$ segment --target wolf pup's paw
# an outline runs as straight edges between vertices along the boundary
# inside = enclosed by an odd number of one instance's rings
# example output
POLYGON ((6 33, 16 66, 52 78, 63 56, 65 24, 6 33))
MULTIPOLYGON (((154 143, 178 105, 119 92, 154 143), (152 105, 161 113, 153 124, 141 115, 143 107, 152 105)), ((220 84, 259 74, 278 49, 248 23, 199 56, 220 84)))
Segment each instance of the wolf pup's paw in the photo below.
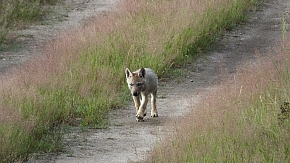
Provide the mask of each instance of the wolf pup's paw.
POLYGON ((144 121, 143 118, 145 118, 137 114, 136 117, 136 121, 139 122, 143 122, 144 121))
POLYGON ((152 112, 151 117, 158 117, 158 114, 157 113, 153 113, 152 112))
POLYGON ((137 117, 136 120, 138 122, 144 122, 144 121, 143 117, 137 117))

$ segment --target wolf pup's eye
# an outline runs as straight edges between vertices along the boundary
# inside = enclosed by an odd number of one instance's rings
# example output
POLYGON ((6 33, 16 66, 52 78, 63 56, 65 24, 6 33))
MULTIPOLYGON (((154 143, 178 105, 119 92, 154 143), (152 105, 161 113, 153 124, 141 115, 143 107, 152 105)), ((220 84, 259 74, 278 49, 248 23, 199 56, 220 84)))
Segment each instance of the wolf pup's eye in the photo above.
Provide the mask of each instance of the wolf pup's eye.
POLYGON ((130 86, 133 86, 135 84, 131 83, 130 82, 130 86))
POLYGON ((137 85, 139 88, 142 84, 141 83, 137 83, 137 85))

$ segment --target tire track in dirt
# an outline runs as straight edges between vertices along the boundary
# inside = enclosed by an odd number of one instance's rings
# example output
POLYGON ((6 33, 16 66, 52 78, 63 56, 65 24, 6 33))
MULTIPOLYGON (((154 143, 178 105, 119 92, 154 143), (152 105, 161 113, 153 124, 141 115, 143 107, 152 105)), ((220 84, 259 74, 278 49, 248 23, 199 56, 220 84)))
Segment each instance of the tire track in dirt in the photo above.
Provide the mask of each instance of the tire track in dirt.
POLYGON ((72 162, 131 162, 142 160, 158 140, 162 139, 167 132, 173 132, 175 126, 168 126, 168 122, 175 121, 178 126, 178 119, 182 118, 194 108, 194 104, 198 102, 206 102, 204 98, 199 96, 199 92, 207 89, 214 90, 215 85, 231 77, 235 74, 237 68, 241 67, 246 62, 250 62, 254 63, 256 58, 255 51, 265 51, 270 47, 275 45, 276 41, 281 38, 281 31, 282 13, 284 14, 287 22, 290 22, 290 2, 287 0, 278 0, 274 1, 265 2, 258 11, 251 13, 247 22, 236 29, 226 33, 218 40, 218 43, 212 46, 210 51, 192 63, 187 63, 185 71, 186 75, 176 80, 167 79, 166 82, 160 82, 157 103, 159 114, 158 118, 145 117, 145 122, 139 123, 135 122, 135 111, 133 101, 128 106, 114 110, 109 115, 111 125, 106 129, 93 129, 82 131, 81 128, 74 128, 73 131, 65 135, 65 153, 38 155, 34 157, 27 162, 55 162, 59 163, 72 162))

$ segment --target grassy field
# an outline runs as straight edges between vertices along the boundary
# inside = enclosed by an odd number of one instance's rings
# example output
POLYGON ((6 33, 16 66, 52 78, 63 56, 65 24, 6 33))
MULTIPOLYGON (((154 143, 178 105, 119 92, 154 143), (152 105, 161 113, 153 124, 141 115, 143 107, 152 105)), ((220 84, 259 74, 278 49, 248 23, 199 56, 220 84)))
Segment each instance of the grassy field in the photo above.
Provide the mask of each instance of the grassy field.
MULTIPOLYGON (((146 162, 227 162, 290 162, 290 143, 289 139, 290 129, 290 110, 289 105, 290 95, 289 91, 290 85, 290 37, 286 38, 286 31, 283 31, 283 41, 281 46, 271 51, 266 58, 259 60, 259 64, 250 64, 236 74, 235 79, 222 84, 217 88, 215 94, 211 91, 200 95, 206 97, 206 101, 201 102, 194 107, 194 112, 180 123, 185 125, 176 127, 176 132, 170 136, 155 148, 150 157, 146 162)), ((265 57, 268 54, 257 54, 265 57)))
POLYGON ((119 5, 119 10, 112 12, 107 16, 101 17, 87 26, 77 29, 70 33, 63 33, 61 37, 47 46, 43 54, 28 62, 20 69, 16 69, 1 82, 0 93, 0 137, 0 160, 6 162, 25 161, 30 153, 36 151, 50 152, 61 149, 61 129, 60 124, 76 124, 76 118, 80 119, 80 125, 98 128, 106 126, 106 119, 105 115, 110 109, 124 104, 128 98, 126 84, 124 84, 124 71, 127 66, 133 69, 144 67, 151 67, 160 75, 169 69, 172 63, 179 64, 189 55, 195 55, 197 51, 206 48, 223 30, 232 28, 245 19, 245 12, 257 1, 249 0, 234 1, 230 0, 211 0, 201 1, 197 0, 171 1, 163 0, 157 1, 135 0, 129 0, 119 5))
POLYGON ((42 6, 47 5, 52 5, 57 3, 58 2, 63 1, 61 0, 1 0, 0 3, 0 51, 1 49, 1 44, 6 41, 7 41, 6 37, 8 33, 14 30, 22 27, 28 23, 31 22, 38 20, 48 11, 43 8, 42 6))

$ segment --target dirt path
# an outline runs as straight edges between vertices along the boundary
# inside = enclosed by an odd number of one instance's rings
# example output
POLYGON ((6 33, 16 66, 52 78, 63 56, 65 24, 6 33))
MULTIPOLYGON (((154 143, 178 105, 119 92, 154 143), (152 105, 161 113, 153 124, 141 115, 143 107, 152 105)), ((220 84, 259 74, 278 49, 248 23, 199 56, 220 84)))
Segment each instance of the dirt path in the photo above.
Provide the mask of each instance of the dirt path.
MULTIPOLYGON (((186 65, 186 76, 170 82, 161 82, 159 86, 159 93, 157 101, 160 117, 154 118, 146 117, 145 122, 141 123, 135 122, 135 110, 132 101, 127 107, 114 110, 110 115, 111 124, 108 129, 83 131, 77 128, 73 129, 75 131, 65 135, 65 153, 56 154, 52 154, 38 155, 28 161, 30 162, 55 162, 59 163, 70 162, 128 162, 142 160, 158 140, 162 138, 168 132, 172 132, 173 126, 170 127, 166 125, 167 122, 181 118, 187 114, 193 108, 195 103, 202 100, 199 96, 199 92, 205 89, 213 89, 215 85, 219 83, 226 78, 233 76, 237 68, 241 66, 246 62, 255 61, 255 51, 264 51, 275 44, 275 41, 281 38, 281 29, 282 13, 285 14, 286 21, 290 23, 290 4, 289 0, 278 0, 266 2, 261 9, 251 15, 246 23, 237 29, 227 33, 219 39, 219 43, 213 46, 209 52, 195 62, 186 65)), ((56 32, 66 26, 75 26, 70 22, 75 15, 84 14, 80 17, 85 18, 86 14, 76 10, 71 13, 67 21, 63 27, 56 28, 56 32)), ((93 5, 93 1, 87 1, 90 3, 83 3, 84 8, 95 7, 98 8, 98 5, 93 5)), ((97 1, 103 4, 112 4, 116 1, 97 1)), ((36 29, 41 34, 44 28, 36 29)), ((94 9, 97 11, 103 10, 101 9, 94 9)), ((39 45, 43 44, 40 40, 39 45)))
POLYGON ((13 32, 8 36, 9 40, 8 42, 14 42, 6 47, 5 46, 1 52, 0 48, 0 74, 3 74, 10 70, 13 67, 22 63, 31 57, 40 53, 45 44, 57 38, 62 31, 68 31, 73 28, 77 26, 82 25, 91 19, 100 15, 105 15, 109 11, 113 9, 118 0, 64 0, 64 4, 59 4, 51 7, 51 11, 44 19, 43 21, 25 27, 21 30, 13 32))

